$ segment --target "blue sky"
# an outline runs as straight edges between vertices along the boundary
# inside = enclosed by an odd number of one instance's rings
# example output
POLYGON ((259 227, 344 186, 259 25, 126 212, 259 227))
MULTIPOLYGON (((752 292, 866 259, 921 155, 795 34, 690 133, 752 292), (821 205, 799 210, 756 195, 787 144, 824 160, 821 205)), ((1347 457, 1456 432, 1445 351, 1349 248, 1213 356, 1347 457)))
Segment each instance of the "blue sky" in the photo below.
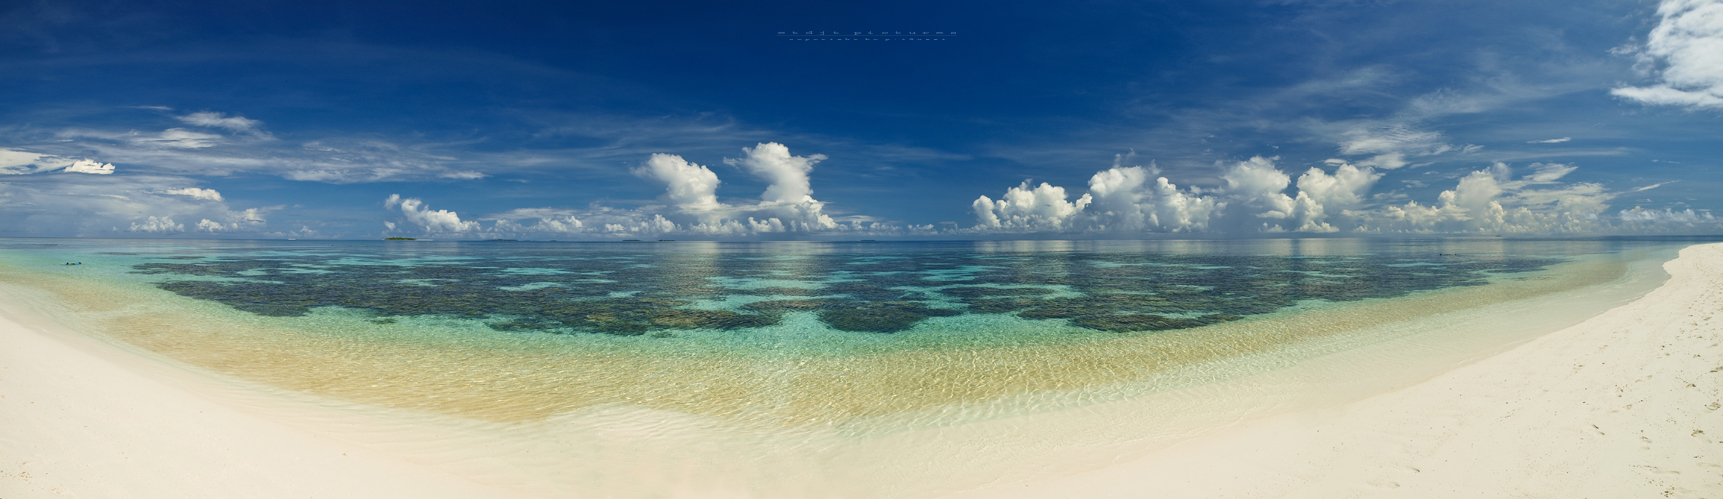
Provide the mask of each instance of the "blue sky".
POLYGON ((685 4, 660 2, 508 3, 109 2, 21 1, 0 8, 0 236, 623 239, 792 239, 1037 237, 1105 238, 1319 234, 1543 234, 1718 233, 1723 200, 1723 2, 1715 0, 1581 1, 1268 1, 1016 3, 974 2, 685 4))

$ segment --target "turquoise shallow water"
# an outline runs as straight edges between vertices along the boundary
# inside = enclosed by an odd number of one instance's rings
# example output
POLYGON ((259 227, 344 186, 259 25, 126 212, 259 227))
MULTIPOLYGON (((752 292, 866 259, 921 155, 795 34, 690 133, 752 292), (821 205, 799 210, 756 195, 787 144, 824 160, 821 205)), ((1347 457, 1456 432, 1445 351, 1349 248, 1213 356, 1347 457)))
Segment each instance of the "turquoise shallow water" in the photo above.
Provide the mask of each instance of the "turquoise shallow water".
MULTIPOLYGON (((707 243, 355 242, 0 239, 0 253, 8 267, 61 280, 46 284, 71 301, 125 304, 118 310, 88 314, 90 329, 194 365, 285 388, 356 401, 503 421, 525 420, 616 404, 780 425, 835 424, 908 413, 939 415, 942 407, 973 406, 1040 393, 1075 393, 1065 400, 1096 400, 1161 389, 1143 382, 1174 371, 1196 373, 1191 379, 1221 379, 1274 369, 1330 350, 1288 347, 1297 344, 1357 345, 1333 338, 1382 324, 1606 282, 1623 274, 1618 261, 1636 253, 1669 253, 1686 241, 1639 239, 1536 241, 1489 239, 1375 240, 1371 239, 1103 242, 707 243)), ((1023 408, 1001 406, 972 414, 1008 414, 1023 408)))
POLYGON ((527 243, 87 240, 0 239, 0 299, 43 310, 72 330, 123 342, 242 388, 233 399, 333 435, 373 444, 504 483, 537 484, 547 495, 670 496, 683 485, 745 484, 748 496, 934 496, 1039 473, 1075 473, 1116 463, 1208 431, 1300 408, 1326 407, 1402 387, 1635 299, 1664 280, 1660 265, 1693 240, 1629 239, 1541 241, 1488 239, 886 243, 527 243))
POLYGON ((161 289, 264 316, 304 316, 317 309, 338 308, 383 321, 430 317, 475 321, 496 332, 673 336, 680 331, 730 331, 738 334, 797 321, 795 314, 812 314, 822 329, 883 335, 910 332, 930 319, 995 315, 1056 322, 1089 331, 1127 334, 1195 327, 1280 311, 1306 301, 1343 302, 1485 283, 1494 278, 1534 272, 1573 257, 1661 244, 1658 240, 1504 241, 1499 239, 1155 241, 1151 242, 663 243, 381 242, 13 240, 0 242, 0 249, 34 258, 86 262, 76 270, 119 280, 149 282, 161 289))

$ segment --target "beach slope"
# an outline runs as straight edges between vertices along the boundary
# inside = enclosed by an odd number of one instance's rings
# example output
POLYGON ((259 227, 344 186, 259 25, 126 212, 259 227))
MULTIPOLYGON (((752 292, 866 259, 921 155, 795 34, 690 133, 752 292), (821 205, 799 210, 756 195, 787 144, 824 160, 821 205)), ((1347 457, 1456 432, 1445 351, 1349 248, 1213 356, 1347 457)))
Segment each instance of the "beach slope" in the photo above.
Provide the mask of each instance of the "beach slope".
POLYGON ((1277 416, 1181 443, 1147 457, 1087 473, 977 492, 979 497, 1420 497, 1609 498, 1632 497, 1723 498, 1723 307, 1723 244, 1690 246, 1664 266, 1672 278, 1639 300, 1418 384, 1338 407, 1277 416))
POLYGON ((96 341, 84 341, 0 317, 0 478, 0 496, 7 499, 47 497, 120 498, 340 498, 358 497, 475 498, 512 496, 478 483, 319 433, 276 421, 209 396, 197 378, 152 371, 148 358, 126 363, 121 356, 134 354, 96 341))
MULTIPOLYGON (((1425 381, 1363 399, 1242 422, 1103 469, 1023 483, 1006 481, 956 495, 971 497, 1723 497, 1723 261, 1723 244, 1688 247, 1664 266, 1672 277, 1649 295, 1575 325, 1453 369, 1425 381)), ((49 327, 51 320, 17 315, 18 307, 10 307, 0 323, 0 497, 502 497, 531 495, 491 477, 468 477, 309 429, 211 394, 204 379, 177 375, 164 364, 119 347, 49 327)))

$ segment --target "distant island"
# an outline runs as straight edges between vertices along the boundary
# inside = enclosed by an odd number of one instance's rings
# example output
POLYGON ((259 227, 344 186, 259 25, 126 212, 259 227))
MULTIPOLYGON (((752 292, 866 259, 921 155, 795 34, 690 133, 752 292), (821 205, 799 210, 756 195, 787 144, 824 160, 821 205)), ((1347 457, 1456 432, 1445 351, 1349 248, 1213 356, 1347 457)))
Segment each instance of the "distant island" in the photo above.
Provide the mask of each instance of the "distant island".
POLYGON ((384 239, 394 241, 398 240, 401 241, 412 241, 417 240, 416 238, 406 237, 389 237, 384 239))

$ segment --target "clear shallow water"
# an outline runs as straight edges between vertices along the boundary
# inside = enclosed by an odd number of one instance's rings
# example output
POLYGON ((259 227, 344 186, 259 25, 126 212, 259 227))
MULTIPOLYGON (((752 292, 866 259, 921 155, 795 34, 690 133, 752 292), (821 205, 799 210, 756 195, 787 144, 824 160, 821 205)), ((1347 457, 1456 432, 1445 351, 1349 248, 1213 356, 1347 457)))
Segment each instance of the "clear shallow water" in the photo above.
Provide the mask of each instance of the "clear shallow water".
POLYGON ((89 243, 69 243, 56 249, 122 267, 166 290, 264 316, 303 316, 320 307, 341 307, 387 321, 405 317, 446 317, 480 321, 492 330, 668 336, 679 330, 710 329, 742 332, 783 323, 791 312, 810 312, 828 329, 899 334, 930 318, 1000 313, 1033 320, 1061 320, 1080 328, 1121 333, 1189 328, 1274 312, 1306 300, 1344 301, 1401 296, 1410 292, 1485 284, 1491 277, 1536 271, 1577 254, 1611 251, 1608 244, 1447 241, 1437 245, 1368 241, 1310 240, 1134 243, 657 243, 619 244, 364 242, 312 244, 195 242, 138 244, 120 251, 89 243))
POLYGON ((1292 347, 1390 323, 1570 290, 1620 278, 1629 254, 1670 251, 1683 243, 1657 240, 1505 241, 1501 239, 886 243, 531 243, 21 240, 0 240, 6 263, 91 310, 93 329, 186 362, 282 387, 349 400, 502 421, 533 420, 567 412, 622 405, 779 426, 842 425, 915 413, 934 424, 1046 409, 1045 401, 1019 407, 994 402, 1059 392, 1065 405, 1132 394, 1114 389, 1178 371, 1213 379, 1249 374, 1321 353, 1292 347), (1218 367, 1241 358, 1267 359, 1240 367, 1218 367))

